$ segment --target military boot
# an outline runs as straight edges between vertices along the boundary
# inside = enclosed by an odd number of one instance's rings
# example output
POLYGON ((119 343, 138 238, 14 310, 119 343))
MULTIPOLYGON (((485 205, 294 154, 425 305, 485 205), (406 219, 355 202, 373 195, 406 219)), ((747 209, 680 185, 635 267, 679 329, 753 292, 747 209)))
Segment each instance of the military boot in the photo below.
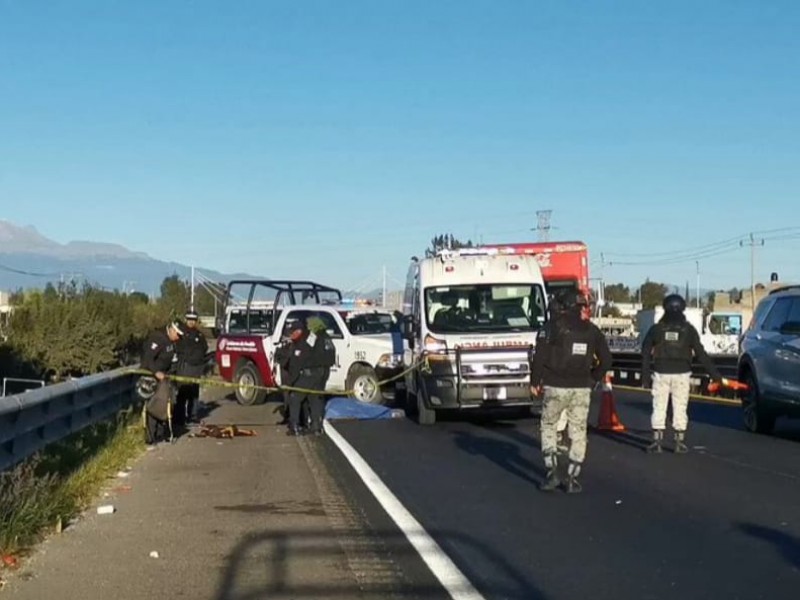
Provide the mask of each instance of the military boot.
POLYGON ((568 478, 565 487, 565 491, 569 494, 580 493, 582 490, 582 486, 578 480, 581 470, 581 463, 574 462, 570 462, 568 469, 568 478))
POLYGON ((557 470, 558 465, 556 455, 554 454, 548 454, 544 456, 544 462, 547 469, 546 480, 539 485, 539 489, 542 491, 549 492, 556 490, 560 484, 560 479, 557 470))
POLYGON ((674 451, 676 454, 683 453, 688 453, 689 450, 687 445, 685 443, 685 432, 681 431, 676 431, 674 434, 674 451))
POLYGON ((646 447, 646 452, 651 454, 656 453, 662 453, 662 446, 664 435, 664 430, 653 430, 653 440, 651 444, 646 447))

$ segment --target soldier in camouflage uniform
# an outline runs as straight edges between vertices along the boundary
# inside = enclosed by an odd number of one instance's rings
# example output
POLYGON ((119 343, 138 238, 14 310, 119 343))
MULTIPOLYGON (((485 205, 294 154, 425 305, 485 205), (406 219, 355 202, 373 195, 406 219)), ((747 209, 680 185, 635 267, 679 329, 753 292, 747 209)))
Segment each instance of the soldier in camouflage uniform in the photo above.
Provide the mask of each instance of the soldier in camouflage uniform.
POLYGON ((548 479, 539 487, 544 491, 553 491, 561 485, 557 461, 558 420, 561 414, 566 410, 570 442, 568 476, 564 487, 569 494, 582 491, 578 480, 586 454, 587 439, 586 435, 588 414, 592 388, 601 380, 612 365, 612 357, 604 336, 595 325, 581 316, 587 297, 570 290, 558 298, 559 312, 539 333, 531 371, 531 386, 536 393, 544 393, 543 409, 541 421, 541 446, 548 479))

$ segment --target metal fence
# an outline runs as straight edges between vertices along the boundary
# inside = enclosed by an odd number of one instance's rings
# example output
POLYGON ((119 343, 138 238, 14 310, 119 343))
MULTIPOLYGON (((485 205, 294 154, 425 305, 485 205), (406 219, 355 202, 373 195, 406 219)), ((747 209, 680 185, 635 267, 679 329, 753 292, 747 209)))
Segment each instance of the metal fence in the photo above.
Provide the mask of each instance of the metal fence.
POLYGON ((48 445, 97 422, 104 420, 132 404, 135 397, 134 388, 137 377, 128 373, 129 368, 123 368, 0 398, 0 470, 5 470, 48 445))

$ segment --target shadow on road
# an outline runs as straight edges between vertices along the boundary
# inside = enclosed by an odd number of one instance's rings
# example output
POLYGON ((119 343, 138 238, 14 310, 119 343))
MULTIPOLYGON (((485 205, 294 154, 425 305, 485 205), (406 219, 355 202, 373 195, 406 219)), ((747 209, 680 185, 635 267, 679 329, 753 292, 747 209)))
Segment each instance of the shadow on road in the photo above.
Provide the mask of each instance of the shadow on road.
POLYGON ((800 569, 800 539, 775 529, 758 525, 747 523, 740 523, 736 526, 746 534, 770 543, 774 546, 788 564, 795 569, 800 569))
MULTIPOLYGON (((363 530, 331 532, 331 530, 256 531, 242 538, 229 555, 214 600, 252 600, 268 598, 320 599, 325 598, 396 598, 424 600, 445 599, 450 597, 427 571, 415 581, 400 572, 398 565, 419 560, 418 555, 402 533, 395 531, 372 531, 366 540, 363 530), (349 546, 352 552, 351 565, 358 565, 351 576, 335 566, 349 546), (375 542, 382 549, 381 556, 391 557, 391 562, 376 560, 363 551, 375 542)), ((486 596, 507 598, 511 600, 544 600, 546 595, 489 548, 466 535, 439 531, 431 534, 443 546, 456 545, 472 564, 480 564, 480 572, 488 580, 486 596)))
MULTIPOLYGON (((469 454, 475 456, 483 456, 506 471, 530 483, 538 484, 541 480, 531 476, 531 472, 543 477, 544 473, 537 464, 522 456, 519 441, 517 444, 490 437, 477 436, 467 431, 454 431, 453 436, 457 447, 469 454)), ((519 433, 522 438, 527 437, 519 433)))
MULTIPOLYGON (((744 432, 741 409, 736 406, 729 406, 697 401, 692 401, 689 406, 689 423, 695 423, 744 432)), ((791 441, 800 441, 800 427, 797 420, 790 420, 786 418, 779 418, 777 422, 774 437, 791 441)), ((652 404, 648 402, 623 402, 626 411, 634 411, 649 415, 652 411, 652 404)), ((671 423, 671 405, 669 406, 667 423, 671 423)))

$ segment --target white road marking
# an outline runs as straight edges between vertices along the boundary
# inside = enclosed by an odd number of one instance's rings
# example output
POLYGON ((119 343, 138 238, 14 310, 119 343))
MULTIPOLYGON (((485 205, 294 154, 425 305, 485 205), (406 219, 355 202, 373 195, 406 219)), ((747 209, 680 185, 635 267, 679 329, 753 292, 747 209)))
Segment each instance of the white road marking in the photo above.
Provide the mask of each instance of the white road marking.
POLYGON ((414 517, 402 504, 361 456, 334 427, 330 422, 324 421, 324 427, 327 434, 336 445, 383 508, 412 545, 437 579, 454 600, 485 600, 453 562, 414 517))

